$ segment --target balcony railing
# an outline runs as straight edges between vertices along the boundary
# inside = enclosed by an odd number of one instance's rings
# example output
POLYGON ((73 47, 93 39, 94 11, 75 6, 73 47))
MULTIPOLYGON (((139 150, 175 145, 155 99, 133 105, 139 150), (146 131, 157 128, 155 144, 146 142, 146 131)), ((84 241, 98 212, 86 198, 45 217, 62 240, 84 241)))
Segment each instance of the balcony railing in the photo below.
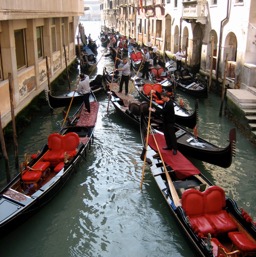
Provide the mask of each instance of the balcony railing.
POLYGON ((207 1, 205 0, 198 0, 196 1, 184 1, 183 4, 183 11, 182 18, 187 21, 192 22, 194 21, 199 22, 203 24, 206 24, 207 20, 207 14, 208 16, 207 7, 207 1))

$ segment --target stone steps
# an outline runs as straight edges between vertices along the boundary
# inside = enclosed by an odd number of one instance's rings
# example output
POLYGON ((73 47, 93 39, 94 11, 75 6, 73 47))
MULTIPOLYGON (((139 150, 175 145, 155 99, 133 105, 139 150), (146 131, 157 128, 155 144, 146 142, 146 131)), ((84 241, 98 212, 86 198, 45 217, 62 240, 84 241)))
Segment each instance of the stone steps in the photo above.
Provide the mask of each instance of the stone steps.
POLYGON ((227 92, 227 97, 231 100, 244 112, 246 120, 248 121, 248 125, 250 128, 253 134, 255 134, 256 132, 256 88, 252 87, 248 87, 245 89, 228 89, 227 92))

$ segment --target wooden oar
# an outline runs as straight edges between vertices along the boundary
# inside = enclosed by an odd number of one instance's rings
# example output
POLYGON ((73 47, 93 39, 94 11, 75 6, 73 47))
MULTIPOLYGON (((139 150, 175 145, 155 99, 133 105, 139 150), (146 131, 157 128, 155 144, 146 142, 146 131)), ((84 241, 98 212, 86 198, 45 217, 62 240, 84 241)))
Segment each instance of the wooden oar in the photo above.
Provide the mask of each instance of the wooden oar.
POLYGON ((176 190, 170 176, 168 172, 164 161, 161 153, 156 139, 154 135, 155 134, 152 134, 155 144, 157 148, 158 153, 161 159, 163 166, 166 177, 170 191, 171 194, 173 198, 173 203, 174 201, 175 206, 179 206, 181 205, 180 200, 180 199, 176 190))
POLYGON ((65 124, 67 118, 69 114, 70 108, 71 108, 74 97, 76 91, 74 91, 73 95, 70 102, 69 106, 64 119, 63 122, 61 129, 62 127, 63 129, 63 127, 65 124))
MULTIPOLYGON (((116 62, 118 58, 116 56, 114 64, 114 69, 112 77, 111 82, 110 84, 114 83, 113 82, 115 72, 116 62)), ((108 99, 107 112, 109 112, 109 107, 111 96, 110 92, 109 90, 108 99)), ((110 87, 109 88, 110 90, 110 87)))
POLYGON ((140 185, 140 189, 142 189, 142 186, 144 178, 146 163, 146 157, 148 156, 146 156, 148 144, 149 135, 150 131, 150 125, 151 115, 152 99, 152 94, 151 92, 150 97, 149 114, 148 119, 147 132, 145 145, 144 152, 144 160, 143 164, 142 175, 140 185))

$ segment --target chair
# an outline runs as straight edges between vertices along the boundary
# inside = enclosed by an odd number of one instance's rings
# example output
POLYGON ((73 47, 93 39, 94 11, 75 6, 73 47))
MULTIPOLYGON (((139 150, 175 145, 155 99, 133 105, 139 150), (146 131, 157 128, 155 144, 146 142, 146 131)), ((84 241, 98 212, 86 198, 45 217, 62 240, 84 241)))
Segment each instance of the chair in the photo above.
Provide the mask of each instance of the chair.
POLYGON ((233 244, 234 247, 238 249, 241 253, 241 255, 242 257, 247 256, 256 256, 256 242, 249 238, 245 233, 239 232, 229 232, 228 235, 233 244))

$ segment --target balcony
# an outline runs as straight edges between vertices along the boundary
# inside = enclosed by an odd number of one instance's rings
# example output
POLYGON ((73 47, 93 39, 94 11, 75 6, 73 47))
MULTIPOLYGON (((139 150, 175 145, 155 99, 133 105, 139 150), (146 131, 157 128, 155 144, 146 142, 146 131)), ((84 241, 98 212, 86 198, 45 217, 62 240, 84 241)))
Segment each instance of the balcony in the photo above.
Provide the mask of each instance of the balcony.
POLYGON ((198 0, 196 1, 184 1, 183 4, 183 9, 182 18, 187 21, 190 22, 198 22, 202 24, 206 24, 207 22, 208 11, 207 10, 207 1, 205 0, 198 0))

